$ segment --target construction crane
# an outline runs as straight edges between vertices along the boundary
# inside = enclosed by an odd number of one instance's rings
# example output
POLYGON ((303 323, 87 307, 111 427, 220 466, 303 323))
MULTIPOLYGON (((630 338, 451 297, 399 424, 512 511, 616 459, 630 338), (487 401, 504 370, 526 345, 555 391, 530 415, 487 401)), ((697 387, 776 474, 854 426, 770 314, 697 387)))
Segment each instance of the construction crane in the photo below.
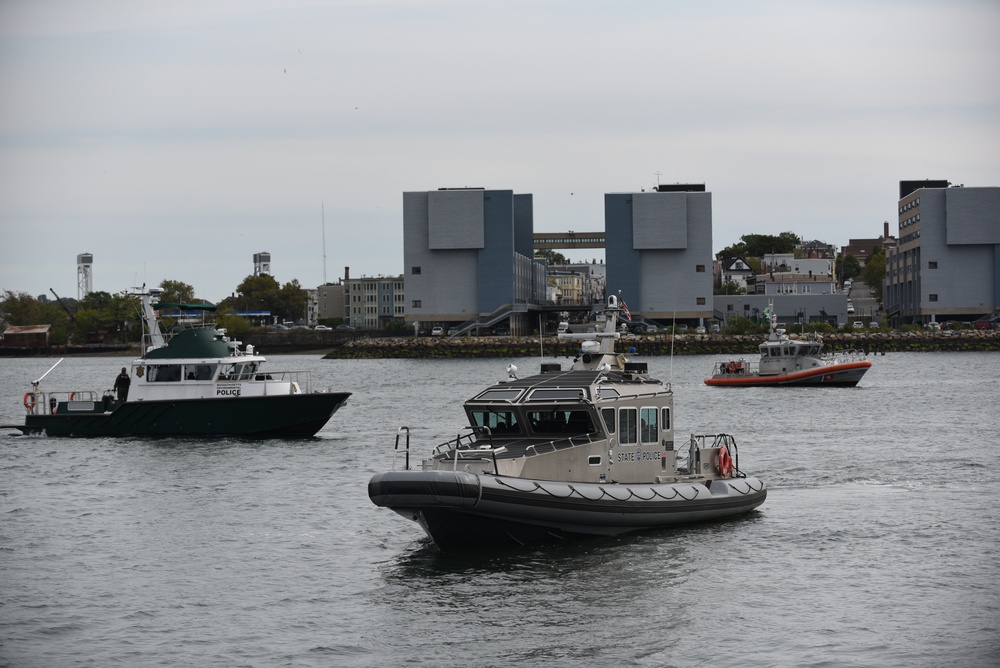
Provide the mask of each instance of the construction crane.
POLYGON ((69 309, 62 301, 61 297, 56 293, 55 293, 54 289, 50 288, 50 292, 54 295, 59 303, 66 311, 73 323, 77 324, 76 320, 74 315, 69 309))

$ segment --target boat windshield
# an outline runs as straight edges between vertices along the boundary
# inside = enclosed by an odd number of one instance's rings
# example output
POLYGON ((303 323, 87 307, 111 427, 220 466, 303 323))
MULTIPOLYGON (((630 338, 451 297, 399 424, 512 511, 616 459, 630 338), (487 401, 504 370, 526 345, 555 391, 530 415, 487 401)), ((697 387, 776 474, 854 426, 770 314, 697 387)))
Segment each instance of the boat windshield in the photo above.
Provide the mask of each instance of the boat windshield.
POLYGON ((232 381, 237 380, 251 380, 257 368, 257 363, 254 362, 250 363, 244 363, 228 364, 223 366, 219 379, 232 381))
POLYGON ((498 389, 492 388, 483 392, 474 398, 477 400, 490 401, 514 401, 523 391, 517 388, 506 388, 498 389))
POLYGON ((523 433, 519 422, 516 413, 509 411, 481 410, 472 410, 470 414, 474 426, 483 427, 488 427, 492 434, 519 434, 523 433))
POLYGON ((182 376, 182 366, 178 364, 170 364, 168 365, 148 365, 145 376, 147 382, 171 382, 180 381, 182 376))
POLYGON ((534 390, 528 398, 528 401, 575 400, 586 400, 587 396, 587 391, 582 388, 559 388, 553 389, 544 388, 534 390))
POLYGON ((527 415, 533 433, 537 435, 574 434, 589 433, 595 431, 594 426, 589 413, 584 410, 557 409, 553 410, 537 410, 529 411, 527 415))

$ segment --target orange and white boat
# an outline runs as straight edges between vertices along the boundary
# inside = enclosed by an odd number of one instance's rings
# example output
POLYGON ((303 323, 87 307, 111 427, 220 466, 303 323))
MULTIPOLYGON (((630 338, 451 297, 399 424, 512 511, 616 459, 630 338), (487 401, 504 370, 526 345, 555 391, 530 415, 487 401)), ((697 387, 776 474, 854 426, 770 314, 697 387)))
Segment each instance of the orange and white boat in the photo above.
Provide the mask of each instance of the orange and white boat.
POLYGON ((744 359, 732 359, 714 364, 711 377, 705 379, 705 384, 713 386, 841 386, 852 387, 857 385, 872 364, 863 351, 852 350, 831 354, 824 354, 822 340, 792 340, 778 324, 772 308, 770 308, 771 330, 767 340, 759 346, 760 358, 758 362, 750 362, 744 359))

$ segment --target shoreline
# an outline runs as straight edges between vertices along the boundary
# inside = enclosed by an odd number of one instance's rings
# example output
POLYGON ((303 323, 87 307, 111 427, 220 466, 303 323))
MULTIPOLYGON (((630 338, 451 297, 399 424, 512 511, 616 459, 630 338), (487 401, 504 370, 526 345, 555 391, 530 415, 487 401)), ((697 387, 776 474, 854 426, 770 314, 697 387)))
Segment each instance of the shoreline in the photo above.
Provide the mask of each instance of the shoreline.
MULTIPOLYGON (((249 336, 245 340, 265 355, 317 355, 325 359, 403 359, 536 357, 540 353, 552 357, 574 357, 579 349, 579 342, 558 340, 555 336, 545 336, 540 343, 538 337, 358 337, 304 341, 300 337, 288 342, 277 340, 272 336, 257 337, 249 336)), ((833 333, 821 337, 826 351, 861 350, 868 353, 967 351, 1000 351, 1000 330, 958 330, 942 332, 885 332, 833 333)), ((755 355, 767 335, 726 335, 722 334, 676 335, 626 335, 619 341, 621 351, 644 356, 685 355, 755 355)), ((141 356, 139 345, 124 348, 53 347, 46 349, 0 349, 0 358, 73 356, 136 358, 141 356)), ((805 335, 790 334, 791 339, 809 338, 805 335)))
MULTIPOLYGON (((546 357, 574 357, 579 349, 579 342, 561 341, 551 336, 542 338, 541 346, 537 337, 396 338, 360 338, 351 340, 324 355, 324 359, 465 358, 533 357, 541 352, 546 357)), ((829 334, 821 337, 826 351, 861 350, 867 353, 967 351, 1000 351, 1000 330, 961 330, 949 332, 867 332, 855 334, 829 334)), ((757 354, 759 345, 766 340, 766 335, 654 335, 623 337, 620 344, 622 351, 644 356, 692 355, 697 354, 712 355, 757 354)), ((802 335, 788 335, 792 339, 809 338, 802 335)))

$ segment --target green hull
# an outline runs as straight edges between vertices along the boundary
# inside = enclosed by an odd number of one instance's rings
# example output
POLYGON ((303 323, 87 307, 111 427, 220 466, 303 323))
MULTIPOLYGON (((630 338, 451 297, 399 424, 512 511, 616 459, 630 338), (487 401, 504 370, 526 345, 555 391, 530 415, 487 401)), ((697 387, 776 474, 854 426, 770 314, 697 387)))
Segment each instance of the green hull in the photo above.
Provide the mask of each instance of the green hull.
POLYGON ((69 414, 27 415, 25 425, 19 428, 25 433, 45 433, 49 436, 239 436, 257 438, 286 437, 310 437, 316 434, 345 402, 351 393, 342 392, 207 399, 127 402, 119 405, 110 412, 69 414))

